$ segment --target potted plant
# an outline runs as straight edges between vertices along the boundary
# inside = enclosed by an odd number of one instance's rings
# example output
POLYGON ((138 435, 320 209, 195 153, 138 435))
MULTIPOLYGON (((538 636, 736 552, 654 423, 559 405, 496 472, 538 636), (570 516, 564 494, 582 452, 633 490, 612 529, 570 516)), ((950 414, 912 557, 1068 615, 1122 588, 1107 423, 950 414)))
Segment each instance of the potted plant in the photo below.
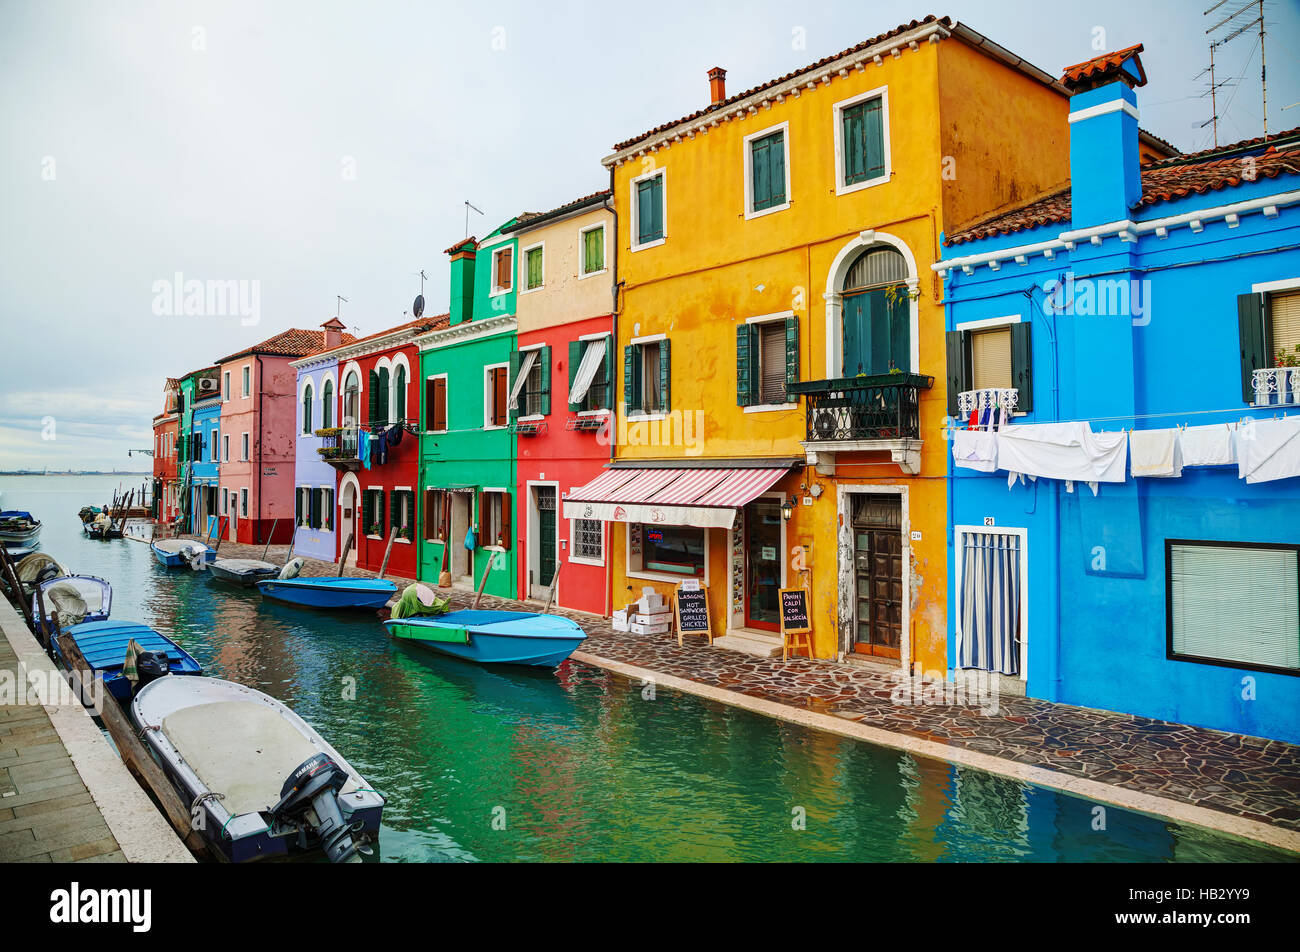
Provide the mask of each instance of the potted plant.
POLYGON ((398 537, 403 540, 410 540, 410 531, 408 527, 404 526, 398 530, 398 537))
POLYGON ((370 534, 374 536, 382 536, 382 532, 383 528, 381 524, 375 522, 370 528, 370 534))

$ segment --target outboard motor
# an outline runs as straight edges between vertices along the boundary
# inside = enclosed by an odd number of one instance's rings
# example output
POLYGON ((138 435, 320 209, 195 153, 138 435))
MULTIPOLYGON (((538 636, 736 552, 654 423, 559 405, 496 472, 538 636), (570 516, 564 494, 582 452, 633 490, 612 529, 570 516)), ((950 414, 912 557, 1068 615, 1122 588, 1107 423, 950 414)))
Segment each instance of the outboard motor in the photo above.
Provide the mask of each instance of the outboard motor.
POLYGON ((350 827, 343 819, 336 798, 349 778, 345 770, 324 752, 313 755, 296 769, 282 786, 281 799, 270 811, 273 820, 298 829, 303 834, 311 832, 320 838, 322 848, 331 862, 361 861, 357 855, 360 848, 353 840, 350 827))
POLYGON ((170 674, 170 664, 169 657, 164 650, 142 652, 136 658, 136 665, 137 677, 135 690, 136 694, 148 684, 170 674))

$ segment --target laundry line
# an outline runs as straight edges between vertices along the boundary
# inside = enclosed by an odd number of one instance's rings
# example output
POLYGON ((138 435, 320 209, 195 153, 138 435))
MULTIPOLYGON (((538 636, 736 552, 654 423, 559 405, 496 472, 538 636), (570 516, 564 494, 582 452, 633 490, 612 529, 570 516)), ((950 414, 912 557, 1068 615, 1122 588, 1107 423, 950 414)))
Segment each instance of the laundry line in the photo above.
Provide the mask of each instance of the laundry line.
MULTIPOLYGON (((1249 415, 1248 410, 1273 410, 1272 419, 1284 419, 1292 408, 1300 412, 1300 404, 1294 405, 1287 404, 1268 407, 1237 407, 1208 410, 1194 410, 1101 417, 1089 417, 1077 419, 1039 421, 1045 423, 1101 423, 1209 415, 1210 414, 1235 413, 1239 415, 1238 420, 1260 419, 1260 417, 1249 415), (1281 417, 1277 411, 1282 411, 1281 417)), ((938 427, 941 431, 962 430, 966 429, 966 417, 947 417, 945 422, 938 427)), ((1035 425, 1014 423, 1014 417, 1005 425, 1035 425)))

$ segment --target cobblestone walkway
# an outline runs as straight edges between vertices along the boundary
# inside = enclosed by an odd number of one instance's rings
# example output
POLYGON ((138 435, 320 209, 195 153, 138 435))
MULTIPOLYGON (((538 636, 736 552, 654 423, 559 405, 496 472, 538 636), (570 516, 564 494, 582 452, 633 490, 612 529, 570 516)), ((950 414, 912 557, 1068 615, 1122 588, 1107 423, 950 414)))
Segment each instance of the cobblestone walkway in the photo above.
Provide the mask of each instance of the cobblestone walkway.
MULTIPOLYGON (((584 653, 775 702, 834 715, 886 730, 1184 802, 1300 832, 1300 746, 1173 723, 1020 697, 999 697, 995 715, 975 705, 902 704, 891 701, 898 679, 854 666, 803 659, 761 659, 708 646, 702 638, 689 639, 679 648, 675 636, 647 636, 616 632, 600 617, 556 610, 587 630, 584 653)), ((539 610, 539 606, 484 596, 480 607, 539 610)), ((232 557, 260 557, 253 546, 223 544, 221 552, 232 557)), ((303 574, 333 574, 338 567, 308 559, 303 574)), ((453 608, 468 607, 473 593, 452 592, 453 608)))

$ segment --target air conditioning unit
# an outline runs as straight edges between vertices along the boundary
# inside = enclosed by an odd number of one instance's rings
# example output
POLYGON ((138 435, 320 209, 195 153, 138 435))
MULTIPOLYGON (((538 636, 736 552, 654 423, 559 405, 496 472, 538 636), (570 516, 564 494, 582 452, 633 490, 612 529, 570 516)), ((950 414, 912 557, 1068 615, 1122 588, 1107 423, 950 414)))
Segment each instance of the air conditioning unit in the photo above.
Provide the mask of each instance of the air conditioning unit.
POLYGON ((839 427, 838 411, 834 408, 815 408, 810 423, 811 435, 815 440, 831 440, 839 427))
POLYGON ((213 378, 200 378, 198 381, 198 389, 200 393, 206 392, 210 392, 214 393, 218 391, 219 387, 219 383, 217 379, 213 378))

